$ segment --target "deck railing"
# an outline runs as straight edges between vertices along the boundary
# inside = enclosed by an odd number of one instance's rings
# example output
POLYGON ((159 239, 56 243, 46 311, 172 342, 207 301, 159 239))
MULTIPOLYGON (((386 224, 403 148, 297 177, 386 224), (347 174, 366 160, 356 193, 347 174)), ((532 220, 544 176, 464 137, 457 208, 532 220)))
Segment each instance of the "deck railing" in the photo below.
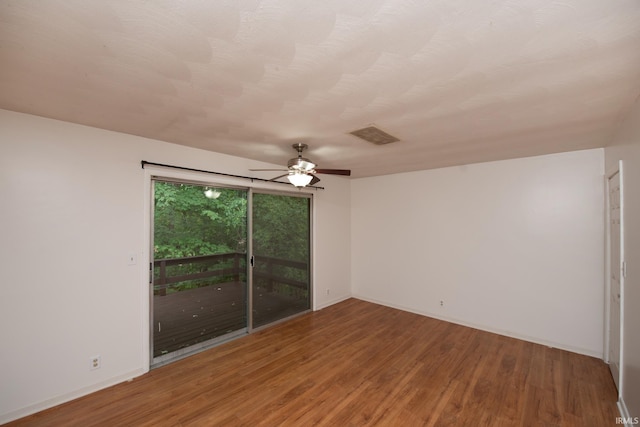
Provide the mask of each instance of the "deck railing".
MULTIPOLYGON (((234 282, 246 281, 245 277, 247 272, 246 268, 247 254, 243 253, 228 253, 222 254, 154 260, 154 294, 159 295, 166 295, 169 287, 179 283, 200 280, 208 280, 218 277, 225 277, 234 282), (169 272, 175 268, 175 272, 169 272)), ((268 292, 272 292, 279 287, 286 286, 304 290, 308 289, 308 263, 271 257, 255 256, 254 260, 255 266, 252 270, 254 282, 264 286, 268 292)))

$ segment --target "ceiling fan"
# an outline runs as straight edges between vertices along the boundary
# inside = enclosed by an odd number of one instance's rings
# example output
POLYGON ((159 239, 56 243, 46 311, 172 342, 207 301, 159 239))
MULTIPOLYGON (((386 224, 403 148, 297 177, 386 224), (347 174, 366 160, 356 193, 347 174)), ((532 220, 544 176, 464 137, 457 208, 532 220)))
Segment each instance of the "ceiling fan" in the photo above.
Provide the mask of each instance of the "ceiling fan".
POLYGON ((270 181, 274 181, 286 176, 292 185, 302 188, 308 185, 313 185, 321 180, 314 174, 326 174, 350 176, 352 171, 343 169, 324 169, 316 168, 316 164, 306 158, 302 157, 302 152, 308 148, 307 144, 297 143, 291 146, 297 151, 298 156, 289 160, 287 164, 287 169, 249 169, 252 171, 286 171, 287 173, 271 179, 270 181))

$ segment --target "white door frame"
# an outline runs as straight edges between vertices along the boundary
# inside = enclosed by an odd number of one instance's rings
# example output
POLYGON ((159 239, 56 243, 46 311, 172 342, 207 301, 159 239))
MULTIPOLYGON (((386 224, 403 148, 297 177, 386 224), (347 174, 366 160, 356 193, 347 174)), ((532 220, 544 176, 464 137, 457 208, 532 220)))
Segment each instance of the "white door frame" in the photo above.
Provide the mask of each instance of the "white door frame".
POLYGON ((605 176, 606 224, 605 254, 606 258, 605 263, 606 268, 605 295, 605 309, 604 360, 609 364, 610 334, 611 278, 611 273, 613 268, 618 268, 621 270, 619 275, 620 279, 620 326, 619 349, 620 356, 619 365, 618 392, 618 397, 622 398, 623 382, 623 374, 624 366, 623 362, 624 352, 624 343, 623 339, 624 333, 624 286, 625 272, 623 267, 625 263, 624 252, 624 195, 623 172, 623 162, 620 160, 613 169, 608 170, 605 176), (609 185, 610 180, 616 173, 619 174, 620 190, 620 266, 612 266, 610 261, 611 255, 611 246, 610 211, 609 185))

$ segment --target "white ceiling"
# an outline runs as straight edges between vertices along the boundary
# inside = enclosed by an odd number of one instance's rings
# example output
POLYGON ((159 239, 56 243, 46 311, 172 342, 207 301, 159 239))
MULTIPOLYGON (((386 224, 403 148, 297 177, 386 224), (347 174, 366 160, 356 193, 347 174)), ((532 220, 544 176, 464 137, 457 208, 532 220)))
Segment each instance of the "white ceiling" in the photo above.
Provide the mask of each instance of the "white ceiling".
POLYGON ((360 177, 605 146, 640 92, 640 0, 433 0, 163 0, 1 0, 0 5, 0 108, 38 115, 279 164, 296 155, 290 144, 303 141, 311 146, 306 155, 324 168, 352 168, 353 176, 360 177), (402 141, 384 146, 371 145, 347 133, 373 123, 402 141))

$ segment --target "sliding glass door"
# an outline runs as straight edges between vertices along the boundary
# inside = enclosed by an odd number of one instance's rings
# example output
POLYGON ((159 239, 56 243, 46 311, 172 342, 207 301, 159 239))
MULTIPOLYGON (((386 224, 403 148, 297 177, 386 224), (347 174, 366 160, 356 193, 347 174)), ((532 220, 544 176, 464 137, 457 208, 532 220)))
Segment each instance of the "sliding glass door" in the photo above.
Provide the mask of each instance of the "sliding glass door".
POLYGON ((152 316, 152 351, 154 364, 192 352, 216 339, 246 332, 247 326, 247 256, 246 252, 247 220, 247 191, 227 188, 216 188, 187 183, 155 181, 154 186, 153 233, 152 316))
POLYGON ((254 328, 263 326, 278 320, 309 310, 311 306, 310 265, 310 248, 311 198, 279 194, 254 193, 252 204, 252 244, 253 258, 252 281, 252 324, 254 328))
POLYGON ((311 306, 310 256, 311 240, 311 196, 261 192, 155 178, 153 182, 151 290, 151 365, 158 366, 269 324, 309 310, 311 306))

